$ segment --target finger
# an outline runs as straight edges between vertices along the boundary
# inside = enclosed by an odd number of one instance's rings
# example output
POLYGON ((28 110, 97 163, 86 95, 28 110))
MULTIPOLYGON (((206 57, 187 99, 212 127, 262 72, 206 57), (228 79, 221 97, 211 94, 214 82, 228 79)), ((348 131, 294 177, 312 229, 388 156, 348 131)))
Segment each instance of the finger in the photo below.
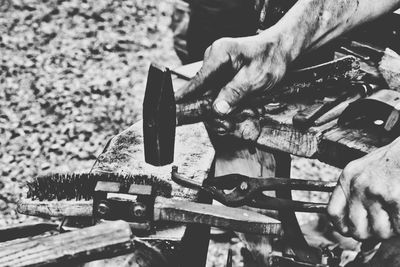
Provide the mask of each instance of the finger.
POLYGON ((378 202, 374 201, 375 202, 369 203, 365 206, 368 210, 369 214, 369 218, 371 229, 371 231, 375 237, 382 239, 387 239, 392 236, 394 235, 393 229, 391 226, 390 218, 387 212, 383 209, 382 205, 378 202))
POLYGON ((371 236, 368 217, 368 212, 362 203, 357 195, 349 201, 348 208, 349 206, 348 215, 348 225, 349 229, 348 234, 358 240, 363 240, 367 239, 371 236))
POLYGON ((327 208, 327 211, 331 221, 338 231, 344 235, 348 234, 348 227, 346 221, 348 208, 347 207, 348 203, 347 202, 347 197, 348 193, 344 192, 344 188, 342 186, 340 182, 340 177, 338 184, 332 194, 330 198, 329 204, 327 208))
POLYGON ((218 83, 223 81, 227 75, 226 73, 229 68, 230 60, 230 56, 224 51, 220 51, 220 53, 213 53, 207 51, 203 64, 201 68, 197 73, 187 84, 182 87, 175 93, 175 97, 177 101, 181 101, 195 95, 199 95, 203 93, 207 90, 214 89, 217 87, 218 83))
POLYGON ((226 115, 233 111, 236 105, 245 97, 247 93, 250 89, 251 83, 249 82, 249 78, 248 73, 245 69, 241 69, 232 80, 225 85, 221 90, 214 102, 213 107, 216 113, 220 115, 226 115))

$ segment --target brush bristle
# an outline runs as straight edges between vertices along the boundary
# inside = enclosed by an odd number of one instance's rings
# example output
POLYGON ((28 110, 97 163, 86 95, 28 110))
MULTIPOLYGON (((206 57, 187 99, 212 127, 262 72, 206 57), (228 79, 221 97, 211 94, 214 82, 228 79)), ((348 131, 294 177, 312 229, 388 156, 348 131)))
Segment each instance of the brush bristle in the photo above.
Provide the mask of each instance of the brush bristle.
POLYGON ((153 188, 154 195, 159 196, 170 197, 172 189, 171 184, 154 176, 138 175, 128 175, 112 173, 62 173, 64 174, 54 173, 55 174, 50 174, 39 176, 28 182, 28 189, 27 198, 35 200, 69 200, 73 199, 80 200, 89 200, 93 198, 94 189, 97 181, 108 181, 119 182, 126 188, 132 184, 151 185, 153 188))

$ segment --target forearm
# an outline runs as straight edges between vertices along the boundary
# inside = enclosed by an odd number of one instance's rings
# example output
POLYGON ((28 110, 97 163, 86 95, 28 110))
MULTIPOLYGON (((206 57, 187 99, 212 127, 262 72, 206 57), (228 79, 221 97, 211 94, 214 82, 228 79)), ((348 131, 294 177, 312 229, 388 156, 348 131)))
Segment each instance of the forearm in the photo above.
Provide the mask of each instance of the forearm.
POLYGON ((325 44, 339 36, 365 23, 373 20, 400 7, 400 0, 305 0, 299 0, 278 23, 264 32, 267 39, 268 33, 266 32, 274 31, 281 35, 281 45, 286 47, 288 54, 288 60, 292 61, 302 54, 308 51, 313 50, 325 44))

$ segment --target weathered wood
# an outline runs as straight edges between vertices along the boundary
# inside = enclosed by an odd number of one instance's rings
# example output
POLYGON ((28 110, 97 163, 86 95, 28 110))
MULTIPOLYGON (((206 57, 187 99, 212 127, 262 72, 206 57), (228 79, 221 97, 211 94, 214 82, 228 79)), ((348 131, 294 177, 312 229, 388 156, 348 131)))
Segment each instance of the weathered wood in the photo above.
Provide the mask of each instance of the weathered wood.
POLYGON ((18 213, 34 216, 45 217, 88 217, 92 216, 93 206, 93 200, 85 201, 83 200, 79 201, 71 200, 67 200, 55 201, 57 200, 49 201, 45 201, 34 200, 23 198, 18 202, 17 209, 18 213))
MULTIPOLYGON (((215 176, 219 176, 236 173, 253 177, 270 177, 275 175, 275 160, 272 154, 261 150, 255 147, 255 151, 250 151, 254 148, 248 146, 248 144, 241 142, 229 140, 226 141, 217 139, 215 142, 216 147, 215 176)), ((257 262, 258 266, 268 266, 269 256, 272 250, 272 236, 236 233, 244 243, 246 247, 250 252, 254 261, 257 262)), ((253 208, 248 208, 248 209, 272 215, 277 216, 277 212, 273 211, 258 210, 253 208)), ((245 266, 253 266, 251 262, 246 262, 253 260, 245 258, 245 262, 245 266)), ((271 192, 272 197, 275 192, 271 192)))
MULTIPOLYGON (((223 207, 206 204, 197 203, 193 203, 187 200, 184 201, 161 197, 156 197, 154 205, 154 221, 167 221, 185 223, 196 223, 219 227, 229 227, 229 225, 235 230, 245 232, 276 235, 280 233, 279 222, 270 218, 253 212, 249 212, 236 208, 223 207)), ((77 201, 73 200, 57 201, 40 201, 24 200, 19 203, 19 212, 26 214, 35 216, 68 217, 92 217, 93 201, 77 201)))
POLYGON ((137 175, 144 174, 149 176, 152 175, 160 179, 171 182, 173 188, 172 193, 172 197, 179 199, 196 199, 196 192, 179 186, 172 182, 170 175, 172 165, 178 166, 180 171, 186 175, 198 181, 202 181, 207 177, 214 155, 214 150, 208 137, 207 131, 202 123, 178 127, 176 131, 175 152, 175 159, 173 164, 160 167, 156 167, 146 163, 144 159, 144 152, 142 128, 142 121, 139 121, 113 138, 107 151, 99 156, 98 165, 97 163, 94 170, 103 171, 114 171, 137 175))
MULTIPOLYGON (((6 227, 0 228, 0 242, 4 242, 6 241, 23 238, 30 236, 33 236, 41 234, 45 232, 57 229, 58 225, 54 223, 48 223, 45 222, 41 223, 26 223, 14 225, 10 227, 6 227)), ((1 243, 0 244, 1 247, 1 243)))
POLYGON ((132 241, 132 234, 128 223, 120 221, 105 223, 90 227, 58 235, 38 238, 33 240, 29 240, 5 247, 0 251, 0 266, 37 266, 49 264, 60 264, 70 262, 82 262, 123 254, 133 250, 134 244, 132 241))
POLYGON ((157 197, 154 209, 154 219, 156 220, 171 221, 189 223, 200 223, 216 227, 231 229, 239 232, 270 235, 281 235, 280 223, 279 221, 257 213, 237 208, 224 207, 198 203, 191 203, 187 201, 180 201, 161 197, 157 197))
POLYGON ((324 134, 320 142, 317 157, 320 160, 334 166, 341 168, 345 167, 349 162, 359 158, 369 153, 378 148, 388 144, 393 141, 395 137, 391 136, 383 131, 377 131, 373 129, 366 130, 358 128, 359 127, 350 125, 347 127, 343 127, 335 126, 324 134))

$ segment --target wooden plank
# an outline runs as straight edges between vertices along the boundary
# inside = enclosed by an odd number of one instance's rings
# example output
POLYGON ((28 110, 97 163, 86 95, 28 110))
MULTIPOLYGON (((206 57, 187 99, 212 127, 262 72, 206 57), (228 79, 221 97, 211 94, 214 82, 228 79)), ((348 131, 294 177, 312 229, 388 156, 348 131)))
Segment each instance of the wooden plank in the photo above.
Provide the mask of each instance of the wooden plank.
POLYGON ((58 225, 54 223, 49 223, 44 222, 40 223, 25 223, 14 225, 10 227, 6 227, 0 228, 0 242, 4 242, 0 244, 0 246, 6 241, 37 235, 41 234, 45 232, 57 229, 58 225))
POLYGON ((280 235, 282 232, 280 226, 280 222, 276 220, 252 211, 248 211, 243 209, 237 208, 224 207, 206 204, 196 203, 191 203, 187 201, 182 201, 160 197, 157 197, 154 209, 154 220, 160 220, 191 223, 201 223, 211 226, 230 229, 246 233, 272 235, 280 235))
POLYGON ((359 158, 369 153, 378 148, 388 144, 393 141, 395 138, 382 130, 374 129, 363 129, 354 125, 349 125, 345 127, 335 126, 324 134, 320 142, 317 157, 320 160, 334 166, 341 168, 345 167, 349 162, 359 158))
POLYGON ((105 223, 75 231, 53 236, 39 238, 22 242, 5 247, 0 251, 0 266, 36 266, 48 264, 57 264, 66 263, 71 261, 82 262, 95 259, 104 258, 108 256, 119 255, 129 252, 133 249, 132 234, 128 223, 121 221, 115 221, 117 222, 105 223))
MULTIPOLYGON (((218 138, 214 142, 216 145, 215 176, 219 176, 236 173, 253 177, 270 177, 275 175, 275 160, 272 154, 257 148, 254 150, 245 143, 237 140, 229 140, 218 138)), ((237 231, 237 234, 250 252, 258 265, 256 266, 269 266, 269 256, 272 250, 272 236, 264 235, 259 235, 239 233, 237 231)), ((259 212, 277 216, 277 212, 248 208, 248 209, 259 212)), ((252 263, 244 262, 246 266, 253 266, 252 263)), ((274 196, 274 192, 271 192, 270 195, 274 196)))

